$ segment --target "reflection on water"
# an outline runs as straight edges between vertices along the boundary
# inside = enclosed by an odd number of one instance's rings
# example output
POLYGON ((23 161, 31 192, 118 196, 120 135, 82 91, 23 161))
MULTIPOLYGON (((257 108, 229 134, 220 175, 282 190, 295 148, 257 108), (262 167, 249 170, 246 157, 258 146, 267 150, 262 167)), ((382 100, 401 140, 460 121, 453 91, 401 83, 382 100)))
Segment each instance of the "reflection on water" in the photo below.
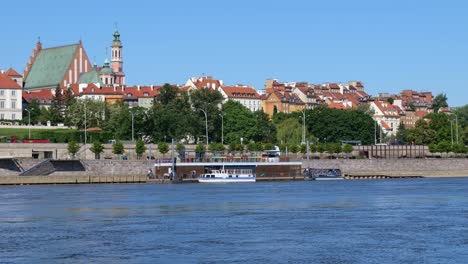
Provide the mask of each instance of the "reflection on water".
POLYGON ((466 263, 468 259, 467 239, 468 235, 468 179, 417 179, 413 180, 265 183, 230 185, 102 185, 22 186, 0 187, 0 262, 89 263, 317 263, 466 263))

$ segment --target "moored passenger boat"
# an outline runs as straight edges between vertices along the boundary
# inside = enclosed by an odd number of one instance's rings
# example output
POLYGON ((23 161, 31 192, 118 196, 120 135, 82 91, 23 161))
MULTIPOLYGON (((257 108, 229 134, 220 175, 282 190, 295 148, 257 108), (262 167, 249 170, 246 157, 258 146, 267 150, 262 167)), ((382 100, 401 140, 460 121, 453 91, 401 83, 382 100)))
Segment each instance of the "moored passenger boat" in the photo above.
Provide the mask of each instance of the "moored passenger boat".
POLYGON ((304 170, 304 179, 307 180, 343 180, 344 178, 342 174, 340 169, 322 169, 308 168, 304 170))
POLYGON ((256 176, 252 170, 246 169, 242 169, 238 170, 234 169, 222 169, 220 170, 212 170, 208 173, 203 174, 198 178, 198 182, 203 183, 245 183, 256 182, 256 176))

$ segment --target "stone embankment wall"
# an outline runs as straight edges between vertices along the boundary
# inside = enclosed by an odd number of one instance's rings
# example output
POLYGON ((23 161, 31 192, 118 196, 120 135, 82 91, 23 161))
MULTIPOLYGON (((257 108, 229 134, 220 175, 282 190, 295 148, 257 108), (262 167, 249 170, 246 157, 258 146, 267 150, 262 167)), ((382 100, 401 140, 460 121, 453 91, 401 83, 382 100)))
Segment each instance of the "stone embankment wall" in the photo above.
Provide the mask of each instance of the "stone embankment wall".
POLYGON ((312 168, 340 168, 344 174, 359 175, 377 175, 400 176, 413 176, 436 177, 457 177, 468 176, 468 159, 359 159, 355 160, 349 159, 340 159, 338 160, 311 160, 303 162, 303 168, 311 167, 312 168))

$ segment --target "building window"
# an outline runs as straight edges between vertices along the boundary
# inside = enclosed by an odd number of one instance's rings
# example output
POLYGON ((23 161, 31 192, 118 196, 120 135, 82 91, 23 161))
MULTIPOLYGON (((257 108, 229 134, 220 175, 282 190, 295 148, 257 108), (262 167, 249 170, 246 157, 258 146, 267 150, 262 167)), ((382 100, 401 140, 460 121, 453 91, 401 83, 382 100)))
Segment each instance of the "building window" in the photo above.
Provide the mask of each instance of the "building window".
POLYGON ((3 120, 5 119, 5 115, 3 114, 4 113, 0 114, 0 119, 3 120))
POLYGON ((5 101, 4 100, 0 100, 0 108, 3 109, 5 108, 5 101))
POLYGON ((4 90, 0 90, 0 96, 4 96, 4 90))
POLYGON ((16 118, 16 114, 12 114, 12 120, 15 120, 16 118))
POLYGON ((12 109, 16 109, 16 100, 12 100, 11 103, 11 107, 12 109))
POLYGON ((15 96, 16 95, 16 91, 14 89, 11 94, 13 95, 11 96, 15 96))

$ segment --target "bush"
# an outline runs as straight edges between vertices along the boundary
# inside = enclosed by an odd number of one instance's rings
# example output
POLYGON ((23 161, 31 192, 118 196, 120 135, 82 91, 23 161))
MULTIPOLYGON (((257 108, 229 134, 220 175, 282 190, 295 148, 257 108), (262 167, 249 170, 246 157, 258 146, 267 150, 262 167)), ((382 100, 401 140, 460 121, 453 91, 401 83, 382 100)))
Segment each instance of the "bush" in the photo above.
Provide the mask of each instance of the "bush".
POLYGON ((112 146, 113 151, 112 149, 113 154, 120 155, 124 153, 124 147, 123 143, 119 140, 117 140, 116 143, 115 142, 112 146))
POLYGON ((271 143, 266 143, 263 145, 263 149, 266 150, 273 150, 275 147, 275 145, 271 143))
POLYGON ((309 146, 309 150, 312 154, 313 153, 317 152, 317 144, 312 144, 310 145, 309 146))
POLYGON ((293 144, 289 146, 289 150, 290 152, 295 154, 299 152, 300 148, 298 145, 294 144, 293 144))
POLYGON ((205 145, 201 143, 197 145, 195 149, 195 152, 205 152, 206 150, 205 145))
POLYGON ((225 149, 224 145, 220 143, 211 143, 209 146, 209 150, 212 151, 224 151, 225 149))
POLYGON ((467 152, 467 148, 462 144, 455 144, 452 149, 454 153, 463 154, 467 152))
POLYGON ((251 151, 255 151, 256 148, 255 143, 251 142, 247 144, 247 150, 251 151))
POLYGON ((243 145, 239 143, 233 143, 235 142, 229 144, 229 151, 242 151, 244 150, 244 146, 243 145))
POLYGON ((100 158, 100 154, 104 151, 104 147, 97 139, 95 142, 94 140, 92 147, 91 145, 90 151, 94 153, 95 155, 95 159, 99 159, 100 158))
POLYGON ((80 145, 78 144, 74 141, 70 141, 67 148, 68 152, 74 160, 76 154, 79 150, 80 149, 80 145))
POLYGON ((256 144, 255 142, 255 151, 262 151, 264 150, 263 145, 261 142, 257 142, 256 144))
POLYGON ((163 156, 167 153, 169 152, 169 146, 168 144, 164 142, 160 142, 159 144, 158 142, 158 150, 162 155, 163 153, 163 156))
POLYGON ((302 144, 300 147, 300 151, 302 154, 306 154, 307 152, 307 145, 306 144, 302 144))
POLYGON ((342 150, 343 152, 348 154, 353 152, 353 146, 349 144, 345 144, 347 145, 344 145, 342 150))
POLYGON ((143 153, 146 151, 146 147, 142 139, 138 139, 136 142, 135 149, 135 151, 137 155, 137 159, 140 159, 143 153))

